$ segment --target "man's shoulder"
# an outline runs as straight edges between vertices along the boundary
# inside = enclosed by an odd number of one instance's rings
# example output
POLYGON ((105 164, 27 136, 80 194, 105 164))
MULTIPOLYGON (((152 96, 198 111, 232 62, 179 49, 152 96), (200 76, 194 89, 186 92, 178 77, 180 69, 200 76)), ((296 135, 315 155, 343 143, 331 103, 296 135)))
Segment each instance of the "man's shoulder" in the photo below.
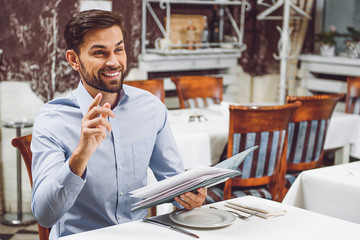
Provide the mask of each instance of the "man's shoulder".
POLYGON ((62 97, 54 99, 44 104, 40 109, 38 113, 39 114, 55 112, 62 111, 62 110, 65 111, 71 109, 79 109, 79 106, 73 93, 71 93, 66 96, 67 97, 62 97))
POLYGON ((148 103, 149 104, 160 104, 161 102, 161 100, 157 97, 148 91, 135 87, 124 84, 124 88, 125 94, 131 99, 129 100, 137 102, 140 104, 148 103))
POLYGON ((77 120, 81 121, 82 115, 79 107, 76 101, 75 97, 70 94, 68 96, 55 99, 48 102, 41 107, 38 112, 34 122, 34 130, 40 131, 44 133, 50 134, 50 132, 55 132, 60 134, 61 131, 63 131, 63 126, 67 126, 70 122, 73 123, 77 121, 77 120))

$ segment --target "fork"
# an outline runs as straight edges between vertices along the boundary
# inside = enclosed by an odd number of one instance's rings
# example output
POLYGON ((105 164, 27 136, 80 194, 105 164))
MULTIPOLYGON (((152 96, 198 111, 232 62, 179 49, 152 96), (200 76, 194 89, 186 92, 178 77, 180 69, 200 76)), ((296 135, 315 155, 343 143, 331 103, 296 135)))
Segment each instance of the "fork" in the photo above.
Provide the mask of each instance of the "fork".
MULTIPOLYGON (((250 215, 246 216, 243 215, 238 213, 238 212, 233 211, 229 210, 223 210, 234 214, 237 216, 237 217, 243 220, 247 219, 255 215, 255 213, 251 213, 250 215)), ((208 207, 211 209, 216 209, 221 210, 213 206, 208 207)))

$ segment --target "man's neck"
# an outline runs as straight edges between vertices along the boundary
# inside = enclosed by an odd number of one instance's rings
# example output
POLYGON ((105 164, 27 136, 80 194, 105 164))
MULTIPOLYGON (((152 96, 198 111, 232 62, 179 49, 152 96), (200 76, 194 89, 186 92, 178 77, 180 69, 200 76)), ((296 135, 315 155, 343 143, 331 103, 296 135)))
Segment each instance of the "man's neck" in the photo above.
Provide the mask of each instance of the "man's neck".
POLYGON ((111 105, 111 109, 114 109, 116 107, 120 100, 120 93, 110 93, 99 91, 101 92, 103 96, 100 102, 100 106, 102 106, 106 103, 109 103, 111 105))

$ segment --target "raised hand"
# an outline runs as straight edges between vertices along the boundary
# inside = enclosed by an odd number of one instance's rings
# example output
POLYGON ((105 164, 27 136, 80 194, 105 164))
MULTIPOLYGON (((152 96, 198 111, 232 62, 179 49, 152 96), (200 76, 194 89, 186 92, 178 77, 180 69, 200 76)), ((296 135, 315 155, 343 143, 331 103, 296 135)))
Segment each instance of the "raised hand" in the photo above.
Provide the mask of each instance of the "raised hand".
POLYGON ((86 114, 83 118, 81 124, 81 132, 80 141, 76 149, 74 150, 69 162, 71 170, 77 175, 82 176, 86 168, 88 161, 91 156, 106 137, 108 133, 105 131, 111 132, 111 126, 107 118, 108 117, 114 117, 114 114, 110 108, 110 104, 106 103, 102 106, 98 106, 102 98, 102 94, 98 93, 90 105, 88 110, 86 114))

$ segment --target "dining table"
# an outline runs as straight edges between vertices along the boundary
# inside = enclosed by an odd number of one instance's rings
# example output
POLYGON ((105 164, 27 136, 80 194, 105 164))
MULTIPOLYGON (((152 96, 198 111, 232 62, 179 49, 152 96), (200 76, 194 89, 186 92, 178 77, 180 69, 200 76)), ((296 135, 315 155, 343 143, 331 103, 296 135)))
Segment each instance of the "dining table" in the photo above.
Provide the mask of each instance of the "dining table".
MULTIPOLYGON (((168 119, 184 163, 185 168, 198 164, 214 165, 219 162, 228 140, 229 128, 229 103, 223 101, 222 104, 215 105, 205 108, 179 109, 173 110, 169 110, 168 119)), ((360 159, 360 115, 341 112, 333 112, 328 129, 324 145, 325 150, 335 149, 335 161, 337 164, 349 162, 350 156, 360 159)))
MULTIPOLYGON (((319 240, 357 239, 360 235, 360 225, 347 221, 324 215, 281 203, 251 196, 246 196, 215 203, 203 206, 189 211, 175 212, 150 218, 175 227, 180 228, 198 236, 199 239, 214 240, 224 239, 229 240, 265 239, 270 240, 274 239, 279 240, 298 239, 319 240), (233 211, 239 214, 244 215, 243 211, 232 210, 225 206, 230 203, 251 206, 256 209, 251 217, 244 219, 239 218, 236 214, 228 211, 233 211), (269 218, 265 218, 261 215, 262 210, 281 213, 269 218), (210 209, 214 207, 218 209, 210 209)), ((153 240, 166 240, 170 239, 175 240, 195 239, 195 237, 156 224, 152 224, 141 220, 137 220, 131 222, 61 237, 60 240, 96 240, 100 239, 113 240, 117 239, 136 240, 142 239, 153 240)))
POLYGON ((290 188, 282 202, 282 203, 319 213, 345 220, 360 224, 360 161, 356 161, 348 163, 304 171, 298 176, 293 184, 290 188))

